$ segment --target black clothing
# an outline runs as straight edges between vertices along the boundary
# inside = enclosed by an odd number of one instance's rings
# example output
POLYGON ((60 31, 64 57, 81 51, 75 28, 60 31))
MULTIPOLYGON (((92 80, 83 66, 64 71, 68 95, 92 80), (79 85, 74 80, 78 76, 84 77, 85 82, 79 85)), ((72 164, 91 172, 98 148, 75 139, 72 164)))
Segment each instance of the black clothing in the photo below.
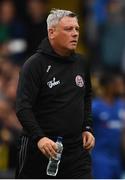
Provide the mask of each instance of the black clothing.
MULTIPOLYGON (((78 155, 74 157, 74 152, 70 154, 72 160, 68 159, 69 154, 66 155, 66 161, 70 161, 71 166, 73 162, 79 166, 78 162, 76 163, 78 156, 80 162, 83 163, 83 169, 85 166, 84 157, 80 156, 80 152, 83 153, 82 138, 79 139, 76 143, 76 147, 72 147, 73 145, 75 146, 75 141, 76 137, 81 137, 82 132, 86 130, 92 132, 91 105, 91 86, 89 72, 88 68, 87 63, 81 55, 74 53, 67 57, 62 57, 55 53, 50 44, 48 39, 44 39, 37 52, 26 61, 21 71, 17 93, 17 99, 16 104, 17 114, 18 118, 22 125, 30 141, 34 140, 34 145, 42 137, 49 137, 52 139, 58 136, 62 136, 64 140, 64 149, 65 149, 63 154, 68 153, 68 146, 71 145, 73 151, 77 152, 77 148, 79 148, 78 155), (78 143, 82 145, 77 147, 78 143)), ((75 170, 75 165, 71 168, 74 173, 73 167, 75 170)), ((33 163, 34 162, 33 158, 31 155, 33 163)), ((36 177, 38 173, 36 170, 36 177)), ((87 151, 85 154, 89 154, 87 151)), ((69 165, 64 165, 66 167, 69 165)), ((90 165, 89 168, 90 171, 90 165)), ((48 160, 44 157, 48 161, 48 160)))
MULTIPOLYGON (((73 139, 66 139, 63 143, 64 148, 59 166, 59 170, 56 176, 55 177, 46 175, 46 171, 47 165, 49 160, 43 155, 32 140, 26 136, 22 136, 20 139, 19 155, 18 166, 16 170, 16 178, 21 179, 57 179, 90 179, 92 178, 91 169, 91 160, 89 152, 87 150, 83 149, 82 142, 82 137, 77 137, 73 139)), ((56 139, 50 138, 54 141, 56 139)))

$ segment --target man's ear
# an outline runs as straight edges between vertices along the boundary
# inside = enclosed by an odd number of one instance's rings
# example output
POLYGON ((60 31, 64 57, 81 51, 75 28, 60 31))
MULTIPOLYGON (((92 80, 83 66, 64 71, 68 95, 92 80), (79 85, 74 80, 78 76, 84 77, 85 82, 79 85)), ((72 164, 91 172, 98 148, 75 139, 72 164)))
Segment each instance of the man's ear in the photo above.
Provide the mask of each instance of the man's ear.
POLYGON ((55 28, 51 28, 49 29, 48 30, 48 35, 50 39, 53 39, 55 36, 55 28))

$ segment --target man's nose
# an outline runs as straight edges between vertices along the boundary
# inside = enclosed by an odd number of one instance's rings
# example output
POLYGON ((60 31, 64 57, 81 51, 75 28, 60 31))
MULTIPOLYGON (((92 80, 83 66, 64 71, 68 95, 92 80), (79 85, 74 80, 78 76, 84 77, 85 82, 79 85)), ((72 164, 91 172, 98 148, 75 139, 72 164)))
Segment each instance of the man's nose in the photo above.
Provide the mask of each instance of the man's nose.
POLYGON ((75 29, 72 30, 72 35, 74 36, 78 36, 79 34, 79 32, 75 29))

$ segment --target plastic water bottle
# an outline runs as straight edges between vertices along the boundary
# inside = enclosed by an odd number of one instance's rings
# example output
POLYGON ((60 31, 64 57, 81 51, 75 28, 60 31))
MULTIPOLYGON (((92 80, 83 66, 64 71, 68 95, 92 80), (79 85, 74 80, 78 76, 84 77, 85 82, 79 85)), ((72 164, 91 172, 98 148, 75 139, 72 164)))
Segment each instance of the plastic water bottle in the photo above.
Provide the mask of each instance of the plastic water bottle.
POLYGON ((56 176, 58 172, 60 160, 61 160, 62 150, 63 152, 63 147, 62 140, 63 138, 59 136, 58 138, 57 136, 57 140, 56 143, 58 148, 56 157, 54 158, 50 157, 49 160, 49 164, 48 162, 46 173, 47 171, 47 175, 54 176, 56 176))

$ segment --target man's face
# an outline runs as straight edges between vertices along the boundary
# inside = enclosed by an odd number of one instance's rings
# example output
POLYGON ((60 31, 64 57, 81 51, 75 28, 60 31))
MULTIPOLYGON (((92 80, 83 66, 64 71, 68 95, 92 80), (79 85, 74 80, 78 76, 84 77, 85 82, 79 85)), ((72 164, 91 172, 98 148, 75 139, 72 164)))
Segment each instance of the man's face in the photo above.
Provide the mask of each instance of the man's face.
POLYGON ((63 17, 55 27, 53 27, 52 36, 54 42, 58 48, 62 48, 66 50, 73 51, 76 49, 78 41, 79 35, 79 27, 77 19, 74 17, 69 17, 65 16, 67 17, 63 17))

